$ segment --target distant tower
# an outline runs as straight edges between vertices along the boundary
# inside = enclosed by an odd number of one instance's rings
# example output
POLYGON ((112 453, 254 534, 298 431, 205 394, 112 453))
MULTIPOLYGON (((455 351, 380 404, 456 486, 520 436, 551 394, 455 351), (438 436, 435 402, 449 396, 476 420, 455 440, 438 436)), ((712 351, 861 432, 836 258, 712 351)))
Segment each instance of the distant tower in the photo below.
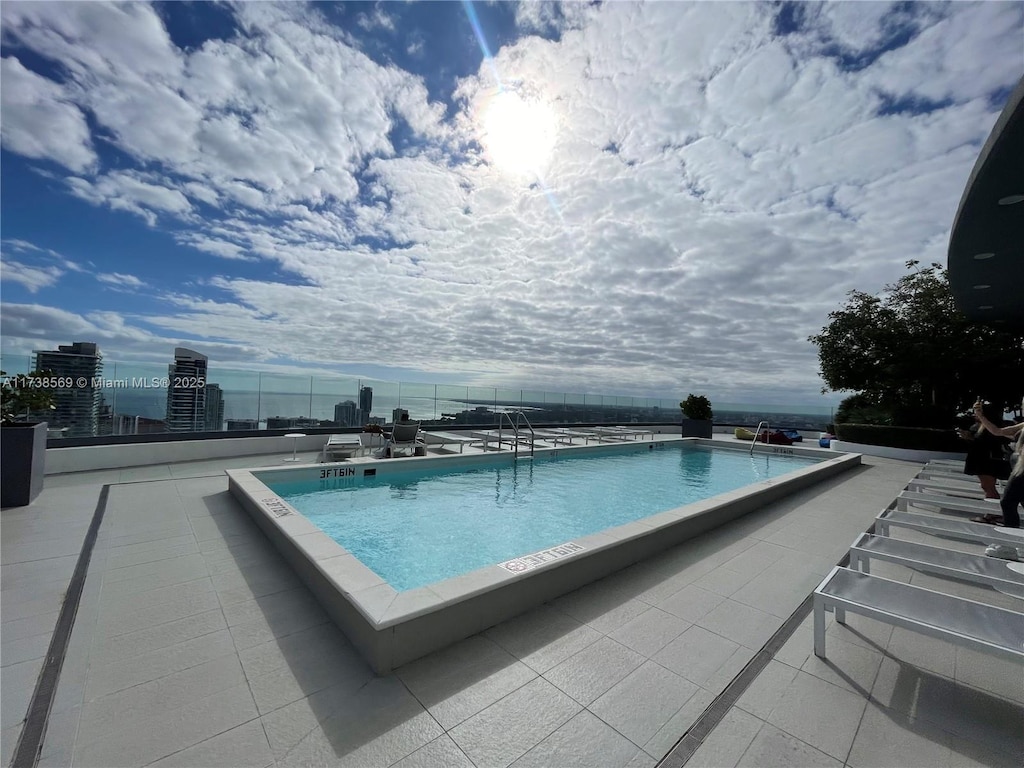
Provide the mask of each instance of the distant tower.
POLYGON ((98 434, 99 417, 102 400, 102 389, 94 379, 102 376, 102 355, 96 343, 76 342, 70 345, 60 345, 56 351, 35 351, 34 370, 49 371, 56 377, 71 379, 71 385, 53 390, 55 409, 44 415, 50 429, 61 429, 66 437, 94 436, 98 434))
POLYGON ((350 427, 358 425, 358 410, 354 401, 348 400, 336 404, 334 410, 334 422, 340 426, 350 427))
POLYGON ((402 420, 409 417, 409 413, 407 409, 399 408, 395 408, 392 412, 392 418, 393 422, 398 422, 402 420))
POLYGON ((368 423, 371 415, 373 391, 371 387, 360 387, 359 394, 359 404, 360 420, 368 423))
POLYGON ((209 382, 206 386, 205 398, 206 396, 205 413, 205 431, 222 431, 224 423, 224 397, 223 392, 218 384, 209 382))
POLYGON ((179 346, 175 351, 175 361, 167 368, 170 381, 167 392, 166 424, 168 432, 187 432, 204 431, 206 423, 206 382, 208 358, 202 354, 179 346))

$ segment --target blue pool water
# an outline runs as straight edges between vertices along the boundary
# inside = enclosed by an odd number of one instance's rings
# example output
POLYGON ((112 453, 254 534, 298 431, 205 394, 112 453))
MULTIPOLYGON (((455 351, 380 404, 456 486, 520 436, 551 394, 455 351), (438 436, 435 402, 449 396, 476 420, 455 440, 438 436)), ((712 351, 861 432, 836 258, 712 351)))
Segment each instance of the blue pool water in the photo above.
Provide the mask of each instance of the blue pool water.
POLYGON ((787 473, 817 463, 815 459, 786 455, 751 454, 741 451, 669 446, 651 450, 631 450, 596 456, 538 458, 511 466, 408 472, 377 477, 267 483, 269 487, 400 592, 561 544, 567 541, 787 473))

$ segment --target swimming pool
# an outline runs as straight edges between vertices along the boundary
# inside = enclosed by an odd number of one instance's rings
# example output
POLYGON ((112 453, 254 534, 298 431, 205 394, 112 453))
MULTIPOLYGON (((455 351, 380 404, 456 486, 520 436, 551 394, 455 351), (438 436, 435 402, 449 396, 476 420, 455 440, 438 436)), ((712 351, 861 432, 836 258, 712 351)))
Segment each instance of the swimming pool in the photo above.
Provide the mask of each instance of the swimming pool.
POLYGON ((803 456, 748 453, 744 451, 664 444, 633 447, 580 456, 564 450, 507 465, 472 467, 460 465, 382 475, 266 482, 269 488, 400 592, 409 590, 563 544, 575 539, 816 464, 821 459, 803 456))
MULTIPOLYGON (((516 462, 510 452, 374 460, 359 459, 343 463, 227 471, 230 492, 255 521, 374 670, 383 673, 478 632, 859 464, 861 456, 800 447, 755 446, 753 461, 747 451, 721 441, 660 436, 656 441, 628 446, 581 446, 538 450, 531 470, 529 460, 516 462), (490 522, 468 537, 470 544, 490 548, 493 531, 516 518, 515 555, 501 562, 507 551, 489 552, 481 568, 462 561, 457 574, 420 584, 423 567, 446 559, 429 552, 418 560, 409 554, 391 557, 408 571, 384 578, 355 553, 359 542, 339 543, 293 505, 302 495, 316 495, 321 488, 357 499, 378 496, 401 508, 393 521, 371 520, 363 539, 387 539, 394 530, 457 533, 461 539, 464 527, 474 516, 490 522), (613 469, 624 454, 643 454, 635 459, 680 463, 693 451, 680 449, 685 444, 701 448, 697 461, 716 461, 720 452, 708 450, 716 445, 727 449, 723 454, 755 473, 737 481, 747 484, 722 492, 718 486, 706 485, 699 500, 688 503, 675 499, 651 514, 636 518, 637 491, 636 469, 613 469), (515 506, 522 500, 532 510, 547 472, 576 461, 576 457, 593 457, 623 491, 617 496, 611 490, 590 494, 591 502, 569 517, 583 517, 592 533, 549 532, 558 543, 545 547, 549 539, 529 539, 533 526, 517 524, 531 518, 515 506), (483 484, 499 511, 481 514, 474 505, 462 503, 461 517, 441 525, 430 512, 413 512, 409 502, 435 483, 451 487, 472 473, 488 478, 483 484), (812 459, 808 466, 787 465, 783 460, 792 456, 812 459), (784 467, 790 470, 772 478, 766 474, 784 467), (545 548, 522 554, 529 545, 545 548), (419 581, 401 582, 410 573, 419 581)), ((379 516, 365 508, 347 513, 348 522, 379 516)), ((687 473, 689 483, 703 486, 702 470, 687 473)), ((674 473, 663 467, 660 474, 671 478, 674 473)), ((675 485, 685 485, 675 473, 675 485)))

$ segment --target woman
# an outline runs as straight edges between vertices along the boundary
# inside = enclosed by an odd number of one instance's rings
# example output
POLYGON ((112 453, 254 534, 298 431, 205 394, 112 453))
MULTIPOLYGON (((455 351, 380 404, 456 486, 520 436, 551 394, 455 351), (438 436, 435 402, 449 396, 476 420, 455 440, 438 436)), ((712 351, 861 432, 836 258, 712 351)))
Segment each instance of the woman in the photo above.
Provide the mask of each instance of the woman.
MULTIPOLYGON (((976 422, 970 430, 958 430, 960 437, 968 442, 963 473, 977 476, 986 499, 998 503, 1000 498, 996 484, 997 480, 1008 480, 1012 468, 1004 453, 1004 447, 1008 441, 1005 437, 997 436, 989 432, 976 417, 976 422)), ((994 424, 1002 425, 1001 410, 988 405, 983 411, 988 420, 994 424)), ((976 522, 992 523, 1001 522, 1003 516, 996 514, 972 519, 976 522)))
MULTIPOLYGON (((978 401, 974 407, 975 417, 990 434, 997 436, 1015 438, 1015 461, 1001 499, 1000 504, 1003 515, 1002 523, 1005 527, 1016 528, 1020 527, 1019 507, 1024 503, 1024 422, 1007 427, 996 426, 983 412, 982 402, 978 401)), ((1022 410, 1024 410, 1024 400, 1022 400, 1022 410)))

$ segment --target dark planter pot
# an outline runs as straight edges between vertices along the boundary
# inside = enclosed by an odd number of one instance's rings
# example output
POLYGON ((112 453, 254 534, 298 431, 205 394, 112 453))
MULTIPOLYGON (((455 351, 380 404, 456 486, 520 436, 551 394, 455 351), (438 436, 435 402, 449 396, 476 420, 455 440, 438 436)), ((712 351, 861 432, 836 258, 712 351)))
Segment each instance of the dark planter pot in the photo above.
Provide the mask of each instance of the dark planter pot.
POLYGON ((681 425, 681 433, 682 437, 711 438, 713 423, 711 420, 704 420, 683 418, 681 425))
POLYGON ((31 424, 11 424, 0 427, 0 488, 0 506, 5 507, 24 506, 30 504, 42 490, 45 468, 45 456, 47 437, 47 422, 31 424))

